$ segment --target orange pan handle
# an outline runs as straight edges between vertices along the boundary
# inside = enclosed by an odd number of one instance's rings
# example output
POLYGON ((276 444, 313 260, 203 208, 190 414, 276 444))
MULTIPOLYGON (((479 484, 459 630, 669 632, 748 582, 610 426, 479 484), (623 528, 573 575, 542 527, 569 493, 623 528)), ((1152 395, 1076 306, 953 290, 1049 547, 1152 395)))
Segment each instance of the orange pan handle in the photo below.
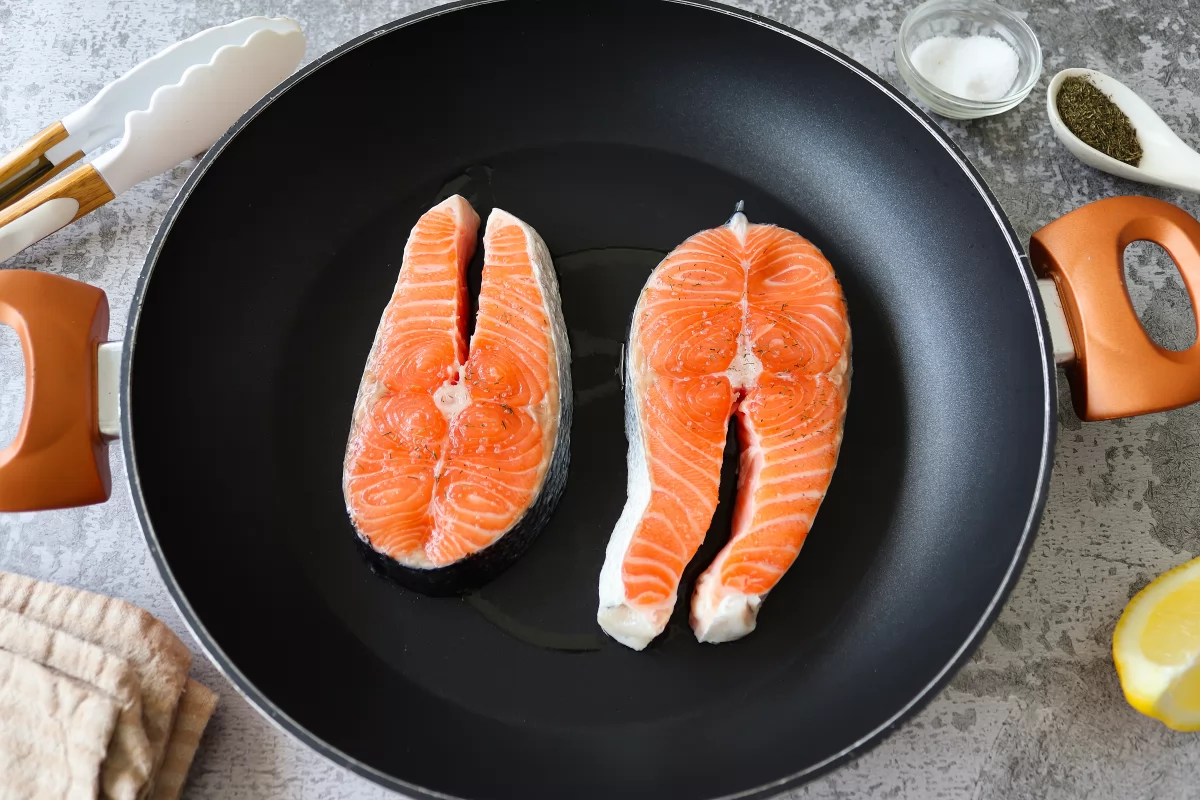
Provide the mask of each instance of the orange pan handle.
POLYGON ((20 339, 25 362, 26 399, 20 428, 13 442, 0 453, 0 511, 42 510, 86 505, 106 501, 112 488, 107 446, 99 431, 97 396, 97 351, 108 335, 109 309, 104 291, 64 277, 24 270, 4 270, 0 272, 0 321, 14 327, 20 339))
POLYGON ((1200 401, 1200 342, 1180 353, 1160 347, 1148 336, 1135 314, 1124 280, 1124 250, 1130 243, 1143 240, 1162 245, 1178 267, 1194 307, 1200 311, 1200 222, 1178 207, 1154 198, 1129 196, 1104 199, 1078 208, 1032 234, 1029 251, 1032 264, 1037 274, 1055 281, 1074 345, 1075 361, 1066 367, 1077 415, 1083 420, 1102 420, 1168 410, 1200 401))

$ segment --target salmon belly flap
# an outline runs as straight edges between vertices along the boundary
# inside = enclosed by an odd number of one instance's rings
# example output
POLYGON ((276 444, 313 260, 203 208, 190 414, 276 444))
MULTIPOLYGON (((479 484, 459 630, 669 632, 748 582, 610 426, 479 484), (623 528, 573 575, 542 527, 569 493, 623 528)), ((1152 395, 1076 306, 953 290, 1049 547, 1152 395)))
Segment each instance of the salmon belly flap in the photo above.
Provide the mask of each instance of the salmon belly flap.
POLYGON ((832 267, 816 247, 798 234, 771 225, 751 225, 740 211, 723 227, 700 232, 676 248, 651 274, 635 308, 626 363, 626 433, 629 444, 627 502, 610 538, 599 582, 598 623, 615 640, 639 651, 664 630, 675 606, 682 574, 704 540, 717 505, 721 466, 730 418, 736 414, 741 449, 734 520, 729 541, 696 582, 689 618, 698 641, 729 642, 753 631, 761 603, 795 561, 828 488, 839 454, 850 382, 850 333, 845 301, 832 267))
POLYGON ((377 566, 404 585, 434 595, 477 589, 521 555, 548 520, 566 483, 571 415, 570 353, 553 264, 544 243, 531 226, 497 208, 489 217, 484 237, 484 264, 476 327, 467 345, 466 268, 474 253, 480 219, 465 200, 455 195, 426 212, 410 233, 396 287, 382 315, 358 391, 343 469, 343 490, 350 519, 377 566))

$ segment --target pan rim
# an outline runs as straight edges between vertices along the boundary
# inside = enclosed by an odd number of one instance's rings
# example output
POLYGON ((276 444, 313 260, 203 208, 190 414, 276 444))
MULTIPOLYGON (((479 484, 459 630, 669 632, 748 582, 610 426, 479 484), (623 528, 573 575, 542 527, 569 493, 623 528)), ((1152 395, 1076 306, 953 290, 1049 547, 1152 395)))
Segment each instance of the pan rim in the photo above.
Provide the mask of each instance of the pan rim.
MULTIPOLYGON (((850 70, 897 104, 926 129, 960 167, 991 212, 1009 246, 1033 311, 1043 371, 1043 433, 1038 475, 1026 521, 1011 562, 983 614, 959 648, 925 686, 888 719, 837 753, 777 780, 710 800, 744 800, 768 797, 809 782, 880 745, 899 726, 932 701, 977 649, 1011 592, 1026 561, 1046 503, 1057 431, 1057 381, 1045 312, 1030 262, 1007 216, 974 165, 933 119, 884 79, 850 57, 814 37, 754 13, 708 0, 657 0, 664 3, 697 8, 752 23, 804 45, 850 70)), ((298 70, 265 95, 210 147, 185 181, 163 217, 147 254, 131 300, 120 367, 120 425, 128 489, 145 541, 170 598, 185 627, 210 662, 254 709, 275 727, 338 766, 387 789, 436 800, 470 800, 410 783, 377 769, 338 749, 293 719, 249 680, 209 633, 181 589, 161 549, 146 506, 138 471, 132 431, 131 370, 145 294, 166 240, 193 190, 226 146, 282 94, 320 68, 376 38, 427 19, 507 0, 458 0, 385 23, 338 46, 298 70)))

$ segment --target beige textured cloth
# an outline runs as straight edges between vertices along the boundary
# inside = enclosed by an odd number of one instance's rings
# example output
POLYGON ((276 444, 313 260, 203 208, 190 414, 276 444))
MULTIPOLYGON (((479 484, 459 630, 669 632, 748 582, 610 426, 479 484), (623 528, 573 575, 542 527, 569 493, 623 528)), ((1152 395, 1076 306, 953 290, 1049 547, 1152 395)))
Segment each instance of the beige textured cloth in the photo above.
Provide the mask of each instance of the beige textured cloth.
POLYGON ((156 767, 161 764, 192 659, 190 651, 171 630, 145 610, 124 601, 69 587, 38 581, 19 574, 0 572, 0 607, 94 644, 128 661, 136 672, 140 683, 144 726, 156 767))
POLYGON ((0 649, 22 657, 88 685, 112 699, 119 709, 116 725, 100 773, 101 796, 110 800, 136 800, 151 775, 154 759, 144 728, 140 686, 137 674, 128 661, 110 653, 98 646, 10 611, 0 608, 0 649))
POLYGON ((218 696, 197 681, 189 680, 183 693, 165 757, 154 782, 151 800, 177 800, 181 793, 201 738, 217 704, 218 696))
POLYGON ((28 659, 0 650, 0 795, 3 800, 90 800, 97 796, 101 764, 116 725, 119 709, 117 702, 103 692, 28 659))

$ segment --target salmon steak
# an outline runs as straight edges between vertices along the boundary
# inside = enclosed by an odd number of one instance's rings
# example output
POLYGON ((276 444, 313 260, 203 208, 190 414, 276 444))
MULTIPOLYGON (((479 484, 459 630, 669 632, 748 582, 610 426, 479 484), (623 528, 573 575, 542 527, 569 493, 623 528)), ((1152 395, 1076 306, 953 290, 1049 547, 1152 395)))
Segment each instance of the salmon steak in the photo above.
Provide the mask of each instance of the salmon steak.
POLYGON ((488 217, 484 238, 484 262, 475 328, 467 343, 468 302, 466 272, 475 250, 480 218, 465 199, 454 195, 426 212, 411 231, 394 291, 383 312, 358 390, 343 467, 343 491, 350 520, 375 565, 404 586, 429 594, 454 594, 480 587, 514 562, 529 546, 549 518, 566 484, 572 404, 569 345, 554 268, 546 245, 532 227, 499 208, 488 217))
POLYGON ((729 541, 698 578, 691 601, 690 623, 699 642, 733 641, 753 632, 762 602, 796 560, 830 484, 840 450, 849 390, 851 338, 845 298, 831 265, 814 245, 796 233, 771 225, 750 224, 740 209, 725 226, 697 233, 669 254, 653 271, 641 293, 633 315, 625 365, 628 500, 610 538, 599 580, 598 623, 609 636, 639 651, 664 630, 673 611, 683 573, 703 541, 715 511, 730 418, 736 413, 740 448, 736 502, 729 541))

